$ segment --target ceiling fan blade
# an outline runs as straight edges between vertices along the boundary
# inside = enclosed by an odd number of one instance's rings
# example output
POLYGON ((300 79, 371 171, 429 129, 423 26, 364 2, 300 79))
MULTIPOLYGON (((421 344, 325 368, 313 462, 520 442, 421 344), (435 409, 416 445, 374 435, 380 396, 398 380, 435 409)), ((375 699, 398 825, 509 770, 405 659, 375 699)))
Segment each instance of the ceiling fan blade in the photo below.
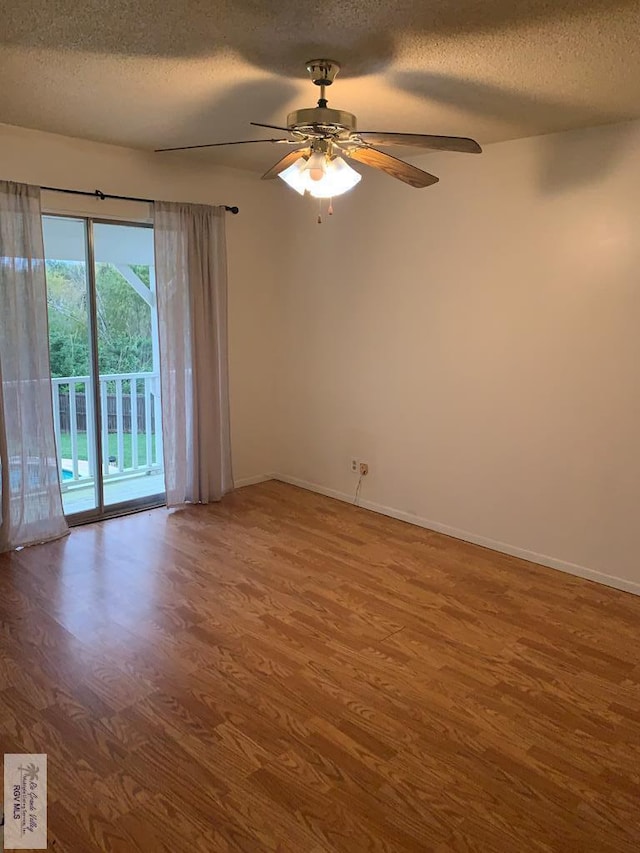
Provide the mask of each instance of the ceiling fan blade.
POLYGON ((423 188, 437 183, 439 179, 435 176, 422 170, 415 166, 371 147, 346 149, 347 156, 374 168, 381 170, 394 177, 416 188, 423 188))
POLYGON ((269 142, 270 143, 289 143, 290 139, 261 139, 214 143, 198 145, 175 147, 159 149, 156 149, 154 153, 199 149, 231 145, 249 144, 269 142))
POLYGON ((293 131, 286 127, 277 126, 269 124, 250 122, 250 125, 260 127, 272 129, 276 129, 285 132, 292 133, 293 131))
POLYGON ((276 163, 266 172, 262 175, 262 179, 271 179, 276 177, 283 171, 303 156, 310 154, 310 147, 294 149, 288 153, 276 163))
POLYGON ((468 153, 481 153, 482 149, 476 141, 469 138, 432 135, 358 131, 357 133, 367 144, 380 145, 395 145, 414 146, 434 150, 468 153))

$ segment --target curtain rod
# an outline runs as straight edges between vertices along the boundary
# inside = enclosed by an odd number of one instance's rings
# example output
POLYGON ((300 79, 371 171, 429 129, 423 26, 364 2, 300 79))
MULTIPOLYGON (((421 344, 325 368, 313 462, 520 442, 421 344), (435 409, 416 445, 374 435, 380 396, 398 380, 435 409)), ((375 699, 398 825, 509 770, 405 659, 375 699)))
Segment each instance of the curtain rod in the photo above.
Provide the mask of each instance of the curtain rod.
MULTIPOLYGON (((111 194, 105 193, 98 189, 91 191, 85 191, 69 189, 41 186, 42 190, 93 197, 101 200, 110 199, 122 200, 154 204, 154 199, 143 198, 111 194)), ((239 213, 239 207, 224 205, 225 210, 235 215, 239 213)))

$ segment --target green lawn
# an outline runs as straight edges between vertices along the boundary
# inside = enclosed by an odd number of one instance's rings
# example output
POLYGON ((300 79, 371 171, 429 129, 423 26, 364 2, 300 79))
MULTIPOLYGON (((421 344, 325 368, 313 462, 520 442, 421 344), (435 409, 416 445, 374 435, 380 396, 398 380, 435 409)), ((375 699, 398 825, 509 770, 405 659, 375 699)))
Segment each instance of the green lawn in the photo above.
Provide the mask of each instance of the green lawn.
MULTIPOLYGON (((88 461, 87 432, 77 432, 77 445, 78 459, 88 461)), ((124 434, 124 468, 132 467, 132 434, 124 434)), ((71 459, 71 433, 61 433, 60 437, 61 449, 61 457, 65 459, 71 459)), ((138 465, 143 467, 146 463, 146 443, 145 436, 139 433, 137 437, 138 453, 138 465)), ((117 434, 109 434, 109 456, 117 458, 117 434)), ((152 435, 152 454, 155 454, 155 435, 152 435)))

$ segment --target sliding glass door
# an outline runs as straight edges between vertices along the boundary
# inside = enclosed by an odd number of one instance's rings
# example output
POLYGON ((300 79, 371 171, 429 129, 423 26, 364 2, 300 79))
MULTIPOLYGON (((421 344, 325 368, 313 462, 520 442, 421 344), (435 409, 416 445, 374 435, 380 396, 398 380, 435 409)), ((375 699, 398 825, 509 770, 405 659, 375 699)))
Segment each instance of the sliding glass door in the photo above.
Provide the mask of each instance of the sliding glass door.
POLYGON ((152 228, 145 226, 58 216, 43 216, 48 295, 50 350, 54 418, 65 513, 73 520, 86 520, 164 502, 158 341, 152 228))

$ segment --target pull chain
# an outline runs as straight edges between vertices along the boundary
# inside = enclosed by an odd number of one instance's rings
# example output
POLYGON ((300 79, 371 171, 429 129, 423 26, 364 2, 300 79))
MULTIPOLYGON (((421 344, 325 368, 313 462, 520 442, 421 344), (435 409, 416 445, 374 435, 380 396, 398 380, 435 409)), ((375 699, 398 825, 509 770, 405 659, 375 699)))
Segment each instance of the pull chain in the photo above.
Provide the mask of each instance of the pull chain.
MULTIPOLYGON (((317 224, 322 224, 322 199, 318 199, 318 207, 317 224)), ((333 207, 332 198, 328 198, 328 204, 327 213, 330 217, 334 212, 333 207)))

